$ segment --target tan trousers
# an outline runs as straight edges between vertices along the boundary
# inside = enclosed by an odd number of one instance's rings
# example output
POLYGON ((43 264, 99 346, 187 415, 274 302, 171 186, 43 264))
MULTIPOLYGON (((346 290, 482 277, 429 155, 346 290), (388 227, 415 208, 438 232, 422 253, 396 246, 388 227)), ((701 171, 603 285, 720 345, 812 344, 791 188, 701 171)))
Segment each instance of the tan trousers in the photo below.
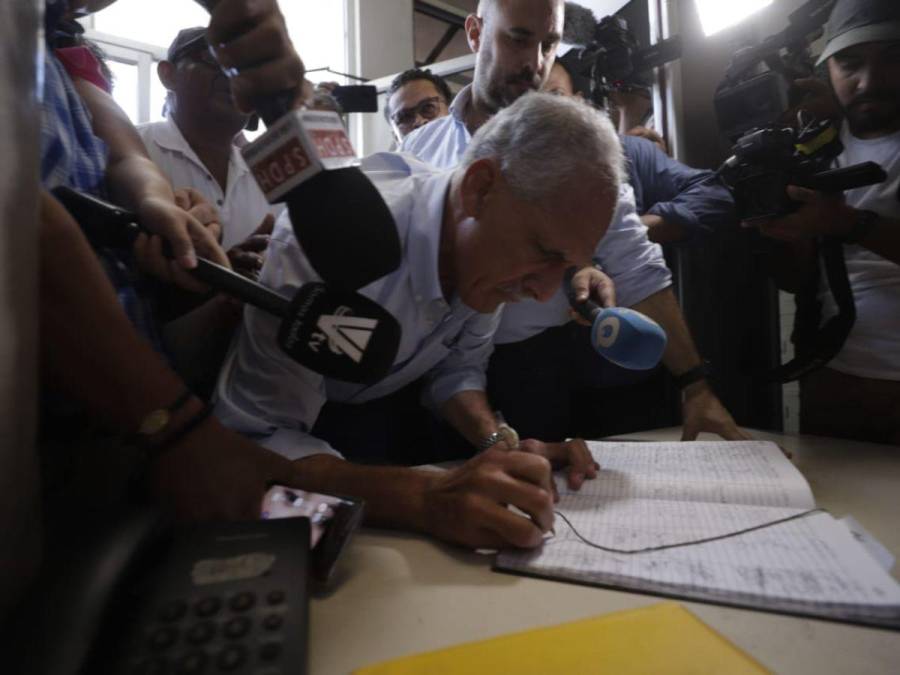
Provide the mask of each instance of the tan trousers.
POLYGON ((900 381, 863 378, 842 373, 829 368, 822 368, 804 377, 800 382, 800 429, 802 433, 854 439, 900 446, 900 381))

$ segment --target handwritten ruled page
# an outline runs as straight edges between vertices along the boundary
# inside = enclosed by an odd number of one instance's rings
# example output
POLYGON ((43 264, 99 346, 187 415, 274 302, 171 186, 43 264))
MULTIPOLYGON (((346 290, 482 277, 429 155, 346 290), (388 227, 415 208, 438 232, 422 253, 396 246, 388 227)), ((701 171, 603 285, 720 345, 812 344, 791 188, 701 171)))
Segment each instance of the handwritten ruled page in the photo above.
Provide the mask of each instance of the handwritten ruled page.
MULTIPOLYGON (((848 530, 827 513, 818 514, 718 541, 655 552, 627 554, 605 552, 582 541, 562 518, 556 518, 555 533, 537 551, 501 551, 496 560, 497 569, 656 593, 881 624, 900 625, 900 586, 852 537, 848 530)), ((556 476, 561 498, 555 509, 566 516, 584 539, 607 548, 632 550, 716 537, 806 511, 816 506, 808 483, 775 444, 754 442, 635 443, 590 442, 588 447, 602 468, 596 480, 586 482, 579 492, 567 490, 563 475, 556 476)))
MULTIPOLYGON (((497 568, 536 575, 723 602, 858 620, 875 618, 887 622, 900 621, 900 586, 853 540, 848 530, 826 513, 819 514, 720 541, 657 552, 626 555, 601 551, 582 542, 564 521, 556 519, 556 535, 546 540, 542 548, 534 551, 504 551, 497 557, 497 568)), ((774 520, 800 511, 796 509, 662 500, 589 498, 565 496, 557 506, 586 539, 610 548, 635 549, 713 536, 774 520)))
MULTIPOLYGON (((580 495, 613 498, 640 498, 791 507, 809 509, 815 506, 813 496, 806 480, 774 443, 762 441, 738 442, 645 443, 625 442, 589 442, 588 446, 601 469, 597 479, 584 483, 580 495)), ((562 494, 569 494, 563 479, 557 482, 562 494)))

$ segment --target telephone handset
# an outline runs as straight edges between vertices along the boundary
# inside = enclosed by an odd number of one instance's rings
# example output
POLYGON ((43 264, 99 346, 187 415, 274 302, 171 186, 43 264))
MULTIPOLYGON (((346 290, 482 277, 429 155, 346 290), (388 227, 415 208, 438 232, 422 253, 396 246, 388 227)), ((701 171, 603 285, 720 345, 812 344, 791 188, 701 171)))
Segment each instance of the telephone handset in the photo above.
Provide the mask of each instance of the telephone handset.
POLYGON ((174 526, 158 513, 144 509, 121 520, 99 541, 87 541, 54 560, 15 622, 16 636, 11 646, 19 661, 16 672, 43 675, 233 672, 238 673, 306 673, 310 521, 302 518, 174 526))

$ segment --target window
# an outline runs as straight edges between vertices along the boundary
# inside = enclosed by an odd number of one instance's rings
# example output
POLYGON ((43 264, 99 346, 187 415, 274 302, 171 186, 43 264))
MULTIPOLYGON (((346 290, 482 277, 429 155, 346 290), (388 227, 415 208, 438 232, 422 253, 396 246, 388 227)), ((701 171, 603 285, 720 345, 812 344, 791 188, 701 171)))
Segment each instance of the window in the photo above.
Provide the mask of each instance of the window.
MULTIPOLYGON (((114 75, 113 96, 135 124, 162 119, 162 108, 166 93, 156 74, 156 64, 165 57, 168 46, 181 28, 208 24, 208 14, 198 4, 185 0, 119 0, 115 4, 85 19, 86 36, 99 44, 109 56, 109 65, 114 75)), ((347 72, 346 2, 331 0, 282 0, 280 4, 292 39, 308 69, 328 67, 334 71, 347 72)), ((313 82, 333 80, 344 83, 344 78, 325 72, 312 72, 309 77, 313 82)))

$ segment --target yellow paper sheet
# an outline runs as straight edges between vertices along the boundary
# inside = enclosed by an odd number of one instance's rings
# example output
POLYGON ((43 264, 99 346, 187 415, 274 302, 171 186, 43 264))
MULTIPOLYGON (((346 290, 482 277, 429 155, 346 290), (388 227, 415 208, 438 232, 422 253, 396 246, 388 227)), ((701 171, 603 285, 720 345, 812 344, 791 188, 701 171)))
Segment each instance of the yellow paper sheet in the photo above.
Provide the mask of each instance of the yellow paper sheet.
POLYGON ((765 668, 676 603, 663 603, 650 607, 611 614, 595 618, 513 634, 386 662, 355 671, 355 675, 458 675, 504 675, 580 675, 584 674, 639 675, 659 674, 672 675, 736 675, 769 673, 765 668))

